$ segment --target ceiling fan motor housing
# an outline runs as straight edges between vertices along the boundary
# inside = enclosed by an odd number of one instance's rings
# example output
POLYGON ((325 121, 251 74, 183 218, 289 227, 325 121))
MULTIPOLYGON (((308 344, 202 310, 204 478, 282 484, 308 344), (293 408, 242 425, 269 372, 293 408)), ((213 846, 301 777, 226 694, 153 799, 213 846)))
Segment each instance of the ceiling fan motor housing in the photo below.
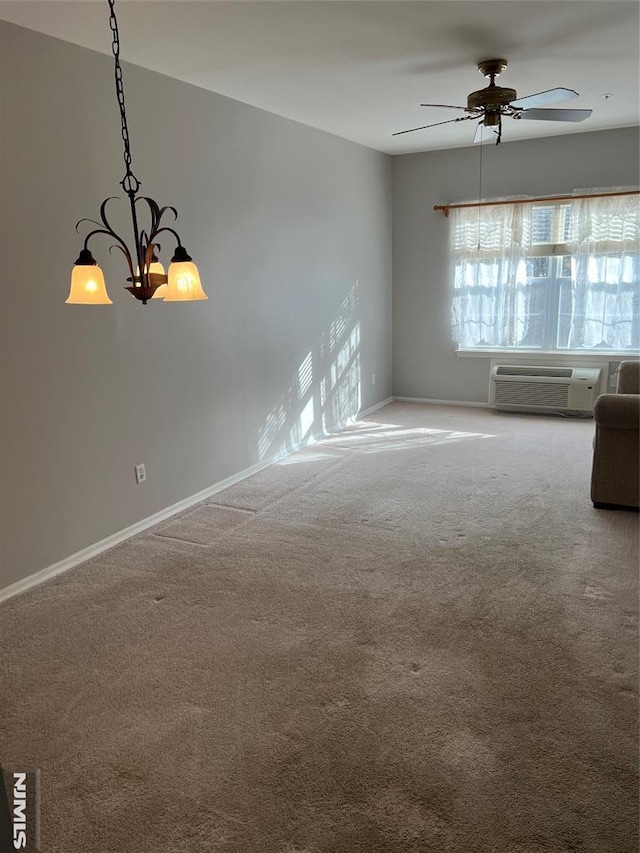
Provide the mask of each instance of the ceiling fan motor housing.
POLYGON ((517 99, 517 94, 516 90, 509 88, 491 85, 483 89, 472 93, 467 97, 467 108, 471 110, 486 109, 499 109, 517 99))

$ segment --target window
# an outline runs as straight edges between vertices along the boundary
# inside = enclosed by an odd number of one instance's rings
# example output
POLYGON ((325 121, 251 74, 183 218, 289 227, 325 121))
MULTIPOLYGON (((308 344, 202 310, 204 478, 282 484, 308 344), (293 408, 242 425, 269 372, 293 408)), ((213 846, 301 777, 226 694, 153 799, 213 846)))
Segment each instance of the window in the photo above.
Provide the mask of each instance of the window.
POLYGON ((638 194, 585 198, 559 203, 522 203, 451 209, 451 252, 453 267, 452 336, 462 349, 505 348, 551 351, 598 350, 610 352, 638 351, 640 343, 640 206, 638 194))

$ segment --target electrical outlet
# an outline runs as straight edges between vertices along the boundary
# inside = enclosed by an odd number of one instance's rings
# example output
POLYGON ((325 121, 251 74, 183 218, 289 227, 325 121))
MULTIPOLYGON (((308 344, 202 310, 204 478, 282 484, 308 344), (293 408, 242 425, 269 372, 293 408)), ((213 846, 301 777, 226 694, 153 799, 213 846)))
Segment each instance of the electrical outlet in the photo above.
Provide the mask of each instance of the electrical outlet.
POLYGON ((136 482, 138 484, 142 483, 146 481, 146 473, 144 464, 139 464, 135 466, 135 470, 136 482))

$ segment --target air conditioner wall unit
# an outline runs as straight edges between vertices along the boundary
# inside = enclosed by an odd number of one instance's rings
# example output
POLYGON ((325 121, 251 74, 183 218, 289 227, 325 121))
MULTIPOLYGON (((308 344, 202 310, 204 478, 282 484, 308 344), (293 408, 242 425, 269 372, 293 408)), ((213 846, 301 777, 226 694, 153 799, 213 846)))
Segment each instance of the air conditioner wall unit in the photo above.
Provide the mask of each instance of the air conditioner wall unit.
POLYGON ((492 407, 501 410, 510 411, 554 413, 577 413, 583 415, 592 415, 595 401, 600 392, 600 368, 581 368, 562 366, 545 366, 496 364, 492 369, 490 382, 489 402, 492 407))

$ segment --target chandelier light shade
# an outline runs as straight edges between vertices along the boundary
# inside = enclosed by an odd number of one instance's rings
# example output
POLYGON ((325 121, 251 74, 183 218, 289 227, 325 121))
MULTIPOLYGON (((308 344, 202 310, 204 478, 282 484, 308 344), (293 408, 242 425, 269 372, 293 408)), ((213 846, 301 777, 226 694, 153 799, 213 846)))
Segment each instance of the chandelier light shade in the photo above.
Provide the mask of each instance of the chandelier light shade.
POLYGON ((204 292, 201 284, 198 270, 191 258, 182 247, 178 247, 169 267, 167 290, 164 302, 198 300, 204 300, 208 298, 204 292))
POLYGON ((120 110, 122 137, 124 148, 125 175, 120 183, 129 200, 133 238, 132 247, 112 228, 106 214, 107 204, 114 196, 103 200, 100 209, 100 220, 80 219, 75 228, 85 221, 96 227, 86 235, 83 248, 72 270, 70 291, 66 302, 70 304, 113 304, 107 293, 103 274, 88 248, 89 241, 96 235, 105 235, 113 240, 109 250, 118 249, 124 257, 129 271, 127 290, 144 305, 151 299, 168 301, 191 301, 208 299, 202 288, 197 268, 183 246, 176 230, 162 223, 165 216, 170 215, 177 219, 177 210, 170 206, 160 207, 152 198, 138 194, 142 183, 132 173, 129 134, 125 107, 122 71, 119 58, 120 49, 118 27, 113 0, 108 0, 112 37, 112 52, 114 57, 116 94, 120 110), (161 247, 158 239, 163 233, 171 236, 177 244, 167 275, 158 257, 161 247), (148 227, 141 230, 138 219, 141 201, 147 213, 148 227))
POLYGON ((112 304, 112 300, 108 297, 103 273, 87 249, 83 249, 72 270, 71 285, 69 296, 66 302, 73 304, 112 304))

